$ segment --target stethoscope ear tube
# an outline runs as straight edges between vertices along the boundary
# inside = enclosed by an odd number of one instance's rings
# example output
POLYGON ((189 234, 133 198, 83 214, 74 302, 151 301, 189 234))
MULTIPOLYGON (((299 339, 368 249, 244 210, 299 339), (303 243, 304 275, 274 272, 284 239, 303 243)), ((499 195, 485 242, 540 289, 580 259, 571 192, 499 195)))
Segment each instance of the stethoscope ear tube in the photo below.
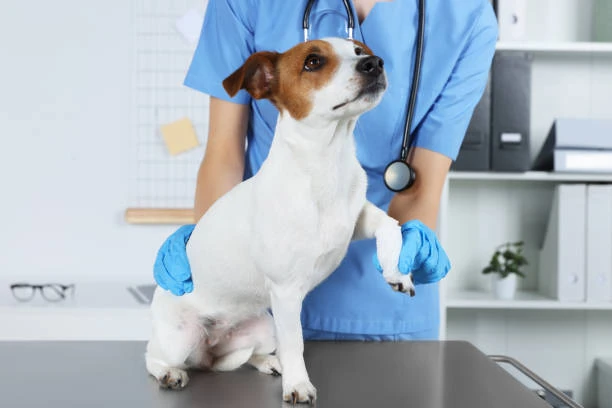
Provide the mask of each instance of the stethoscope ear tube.
MULTIPOLYGON (((353 39, 354 25, 354 13, 351 5, 349 0, 343 0, 347 15, 347 22, 348 38, 352 40, 353 39)), ((316 0, 309 0, 307 4, 304 12, 302 26, 304 34, 304 42, 308 41, 309 18, 311 13, 311 10, 316 0)))

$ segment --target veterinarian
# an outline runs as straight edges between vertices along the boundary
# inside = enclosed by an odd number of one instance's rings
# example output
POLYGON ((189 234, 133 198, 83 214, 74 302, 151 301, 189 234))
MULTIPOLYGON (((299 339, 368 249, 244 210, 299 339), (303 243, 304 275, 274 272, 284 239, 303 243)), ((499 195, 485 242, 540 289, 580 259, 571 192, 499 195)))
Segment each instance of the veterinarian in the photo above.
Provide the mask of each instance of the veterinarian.
MULTIPOLYGON (((389 86, 381 104, 358 120, 355 131, 358 157, 368 176, 368 199, 386 211, 402 225, 403 247, 399 266, 402 273, 412 272, 417 296, 411 297, 391 289, 376 266, 374 239, 353 242, 345 259, 334 273, 311 292, 303 302, 302 323, 305 339, 334 340, 390 340, 435 339, 439 337, 439 282, 450 269, 450 263, 434 232, 443 185, 452 161, 456 158, 474 109, 484 91, 497 39, 497 19, 488 0, 427 0, 420 82, 410 131, 413 136, 407 160, 416 173, 414 185, 400 192, 391 191, 383 181, 383 173, 390 162, 397 160, 403 139, 403 130, 414 71, 419 17, 419 0, 376 1, 372 0, 351 0, 355 25, 352 38, 363 42, 384 60, 389 86)), ((281 52, 304 40, 303 23, 307 1, 267 0, 209 0, 199 42, 185 80, 186 86, 210 95, 210 125, 206 151, 198 174, 195 201, 195 215, 199 219, 215 200, 240 182, 256 173, 267 155, 273 136, 278 112, 268 100, 253 100, 244 90, 231 99, 222 87, 222 80, 237 68, 254 52, 264 50, 281 52)), ((154 269, 155 279, 161 287, 179 296, 193 289, 185 247, 194 225, 185 225, 170 236, 159 250, 154 269)), ((347 8, 342 0, 318 0, 310 9, 307 33, 310 39, 332 36, 347 38, 351 34, 347 26, 347 8)))

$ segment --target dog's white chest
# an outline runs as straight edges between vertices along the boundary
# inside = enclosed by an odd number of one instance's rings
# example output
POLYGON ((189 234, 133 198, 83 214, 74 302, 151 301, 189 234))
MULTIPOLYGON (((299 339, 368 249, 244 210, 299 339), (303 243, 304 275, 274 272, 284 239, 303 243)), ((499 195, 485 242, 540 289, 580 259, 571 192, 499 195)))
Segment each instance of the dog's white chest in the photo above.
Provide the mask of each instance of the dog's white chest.
POLYGON ((283 186, 268 184, 261 190, 262 197, 274 197, 273 201, 266 199, 265 206, 260 207, 260 221, 266 220, 266 225, 260 225, 255 228, 261 235, 256 238, 255 251, 260 254, 267 251, 273 253, 276 259, 265 261, 266 274, 273 275, 274 279, 299 281, 309 289, 332 272, 342 260, 353 236, 355 226, 366 199, 366 178, 358 164, 348 164, 346 172, 340 172, 347 177, 342 180, 335 180, 321 176, 306 178, 295 177, 293 183, 283 186), (309 271, 310 276, 304 276, 304 271, 309 271), (296 269, 296 275, 292 274, 292 269, 296 269))
POLYGON ((357 215, 355 209, 343 208, 337 208, 325 214, 320 220, 320 230, 318 237, 320 246, 318 255, 315 264, 315 270, 319 270, 323 273, 327 273, 331 269, 335 269, 341 261, 345 254, 350 241, 352 237, 357 215))

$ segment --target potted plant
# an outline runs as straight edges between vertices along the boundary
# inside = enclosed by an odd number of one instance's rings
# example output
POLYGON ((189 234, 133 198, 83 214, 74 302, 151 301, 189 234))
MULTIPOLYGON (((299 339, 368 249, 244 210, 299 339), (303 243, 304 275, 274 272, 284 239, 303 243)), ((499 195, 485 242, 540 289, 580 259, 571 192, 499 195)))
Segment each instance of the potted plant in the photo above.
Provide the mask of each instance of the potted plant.
POLYGON ((522 268, 529 263, 523 255, 523 241, 518 242, 508 242, 498 246, 492 256, 488 266, 482 270, 482 274, 491 274, 493 278, 493 291, 496 298, 506 300, 513 299, 515 295, 517 284, 517 277, 525 277, 522 268))

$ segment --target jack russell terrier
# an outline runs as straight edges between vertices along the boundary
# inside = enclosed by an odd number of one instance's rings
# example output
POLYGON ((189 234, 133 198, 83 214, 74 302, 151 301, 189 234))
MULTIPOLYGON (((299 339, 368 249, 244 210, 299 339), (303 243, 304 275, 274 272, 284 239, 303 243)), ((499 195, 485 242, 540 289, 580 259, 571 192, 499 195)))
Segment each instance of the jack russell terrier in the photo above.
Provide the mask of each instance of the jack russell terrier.
POLYGON ((269 154, 259 171, 251 178, 237 185, 213 204, 196 225, 186 247, 194 286, 193 292, 179 297, 157 287, 152 304, 153 332, 146 351, 146 369, 164 388, 181 389, 188 383, 187 368, 200 368, 221 371, 233 370, 247 363, 264 373, 282 376, 283 400, 291 402, 312 402, 316 397, 316 389, 310 382, 303 357, 303 338, 300 318, 302 303, 307 293, 332 273, 344 257, 350 241, 376 237, 377 253, 383 272, 382 276, 394 289, 414 295, 412 276, 400 273, 397 266, 402 243, 399 223, 366 199, 367 177, 356 157, 353 132, 358 116, 374 107, 380 102, 387 85, 383 62, 363 44, 352 40, 331 38, 302 43, 283 53, 259 52, 251 55, 243 65, 222 82, 230 97, 243 88, 255 99, 267 98, 279 109, 279 117, 269 154))

